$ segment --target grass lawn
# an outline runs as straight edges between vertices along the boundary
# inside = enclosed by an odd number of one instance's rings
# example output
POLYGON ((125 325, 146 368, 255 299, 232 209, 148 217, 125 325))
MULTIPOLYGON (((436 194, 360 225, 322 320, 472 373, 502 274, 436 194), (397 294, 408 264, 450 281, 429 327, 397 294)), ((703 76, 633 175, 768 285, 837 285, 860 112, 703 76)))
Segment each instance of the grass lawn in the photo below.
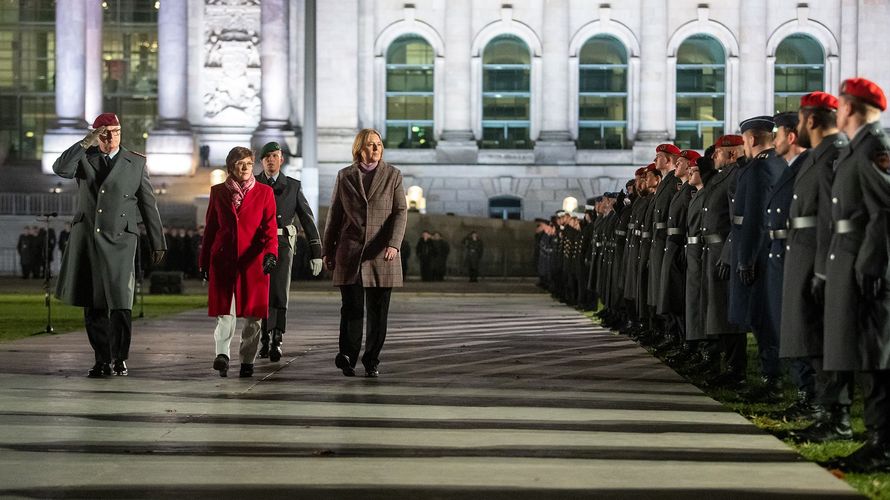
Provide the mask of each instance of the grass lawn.
MULTIPOLYGON (((47 317, 43 294, 21 294, 5 293, 0 295, 0 342, 8 341, 30 336, 45 329, 47 317)), ((207 298, 205 294, 196 295, 145 295, 144 300, 144 316, 148 318, 162 316, 199 308, 207 308, 207 298)), ((83 329, 83 309, 66 305, 52 298, 52 325, 57 334, 83 329)), ((139 313, 140 308, 138 304, 133 310, 134 320, 139 313)))

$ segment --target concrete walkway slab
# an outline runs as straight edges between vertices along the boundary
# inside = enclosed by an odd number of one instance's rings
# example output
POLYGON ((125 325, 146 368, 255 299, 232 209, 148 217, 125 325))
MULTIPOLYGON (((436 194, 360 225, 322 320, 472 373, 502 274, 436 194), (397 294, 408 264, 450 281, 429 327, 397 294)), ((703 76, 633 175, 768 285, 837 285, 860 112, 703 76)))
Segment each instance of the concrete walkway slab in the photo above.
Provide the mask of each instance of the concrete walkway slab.
POLYGON ((259 360, 252 379, 221 378, 212 370, 214 321, 201 310, 135 324, 129 376, 95 380, 83 377, 93 359, 84 332, 33 338, 0 345, 0 497, 101 498, 221 497, 324 498, 548 499, 553 498, 837 498, 858 496, 852 488, 708 397, 630 341, 593 326, 588 319, 540 294, 396 293, 379 379, 345 378, 332 364, 337 348, 339 296, 329 292, 300 292, 292 294, 292 313, 281 363, 259 360))

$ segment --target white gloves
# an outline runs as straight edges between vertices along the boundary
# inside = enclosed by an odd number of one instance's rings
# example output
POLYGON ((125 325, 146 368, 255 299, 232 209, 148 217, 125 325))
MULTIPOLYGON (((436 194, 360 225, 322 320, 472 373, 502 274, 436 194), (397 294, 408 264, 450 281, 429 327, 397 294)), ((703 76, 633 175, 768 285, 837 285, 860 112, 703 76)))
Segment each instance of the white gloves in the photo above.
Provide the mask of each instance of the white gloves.
POLYGON ((310 259, 310 268, 313 276, 318 276, 322 269, 322 261, 321 257, 316 259, 310 259))

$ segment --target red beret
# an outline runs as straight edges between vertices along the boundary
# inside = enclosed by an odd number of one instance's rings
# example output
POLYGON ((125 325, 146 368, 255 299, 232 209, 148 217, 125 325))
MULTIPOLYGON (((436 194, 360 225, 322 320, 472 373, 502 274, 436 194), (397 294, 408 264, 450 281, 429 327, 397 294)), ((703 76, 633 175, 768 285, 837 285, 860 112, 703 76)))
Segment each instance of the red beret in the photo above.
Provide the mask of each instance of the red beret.
POLYGON ((635 172, 635 177, 640 177, 645 175, 646 171, 646 167, 639 167, 635 172))
POLYGON ((656 172, 657 170, 656 165, 655 163, 651 163, 645 168, 646 172, 656 172))
POLYGON ((680 152, 680 156, 687 159, 693 165, 697 164, 697 160, 703 156, 694 150, 684 150, 680 152))
POLYGON ((801 97, 800 104, 800 108, 815 108, 819 107, 834 110, 838 110, 838 101, 836 97, 830 94, 819 91, 815 91, 801 97))
POLYGON ((864 78, 853 78, 846 80, 842 83, 840 93, 855 97, 871 105, 876 107, 882 111, 886 111, 887 103, 886 96, 880 87, 874 83, 864 78))
POLYGON ((725 135, 720 137, 719 137, 715 143, 715 147, 729 147, 742 146, 744 143, 744 138, 740 135, 725 135))
POLYGON ((667 143, 659 145, 656 149, 656 153, 661 152, 667 153, 672 155, 679 156, 681 152, 679 148, 673 144, 667 143))
POLYGON ((116 114, 112 113, 102 113, 95 119, 92 125, 93 130, 103 126, 120 126, 120 123, 116 114))

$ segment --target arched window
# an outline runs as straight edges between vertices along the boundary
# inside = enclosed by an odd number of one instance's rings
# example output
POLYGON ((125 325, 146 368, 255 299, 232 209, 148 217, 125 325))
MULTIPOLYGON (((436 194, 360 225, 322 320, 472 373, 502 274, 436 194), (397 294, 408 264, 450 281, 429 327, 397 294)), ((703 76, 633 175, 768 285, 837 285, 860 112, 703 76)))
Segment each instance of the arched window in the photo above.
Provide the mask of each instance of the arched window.
POLYGON ((802 34, 795 34, 785 38, 776 49, 775 66, 775 108, 777 112, 790 111, 796 111, 799 107, 800 97, 812 91, 823 90, 825 69, 824 56, 823 50, 820 44, 810 36, 802 34))
POLYGON ((386 131, 385 148, 430 148, 435 145, 433 132, 434 72, 434 54, 431 45, 422 37, 415 35, 405 35, 395 40, 388 49, 386 59, 386 131))
POLYGON ((532 147, 530 136, 530 89, 531 77, 530 52, 528 46, 518 37, 511 35, 503 35, 492 40, 485 48, 483 55, 482 114, 482 127, 483 135, 480 147, 496 149, 528 149, 532 147))
POLYGON ((627 115, 627 79, 628 75, 627 52, 622 43, 611 36, 601 35, 589 39, 580 50, 579 69, 578 149, 622 149, 626 147, 627 115))
POLYGON ((504 195, 506 196, 496 196, 489 199, 489 217, 492 218, 506 220, 521 220, 522 204, 521 199, 517 197, 504 195))
POLYGON ((693 35, 685 40, 680 46, 677 53, 676 130, 676 144, 682 149, 701 149, 713 143, 724 131, 725 96, 725 54, 722 45, 715 39, 706 35, 693 35))

